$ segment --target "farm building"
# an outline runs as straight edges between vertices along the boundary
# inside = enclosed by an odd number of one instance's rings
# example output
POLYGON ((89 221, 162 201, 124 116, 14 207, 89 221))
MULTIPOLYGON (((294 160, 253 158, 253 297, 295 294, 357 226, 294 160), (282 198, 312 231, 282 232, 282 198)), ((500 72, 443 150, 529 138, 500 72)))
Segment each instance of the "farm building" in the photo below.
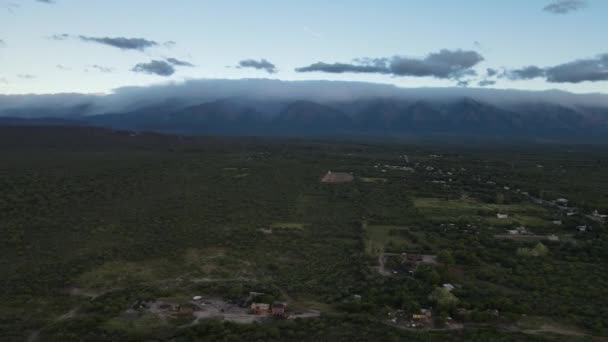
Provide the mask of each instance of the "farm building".
POLYGON ((284 317, 285 315, 286 308, 286 304, 276 302, 278 303, 273 303, 272 307, 271 312, 272 315, 278 317, 284 317))
POLYGON ((342 172, 336 172, 328 171, 327 174, 326 174, 322 177, 321 182, 326 183, 344 183, 351 182, 355 179, 352 173, 342 172))
POLYGON ((269 312, 270 312, 270 304, 264 303, 252 303, 251 306, 251 310, 256 314, 265 314, 269 312))

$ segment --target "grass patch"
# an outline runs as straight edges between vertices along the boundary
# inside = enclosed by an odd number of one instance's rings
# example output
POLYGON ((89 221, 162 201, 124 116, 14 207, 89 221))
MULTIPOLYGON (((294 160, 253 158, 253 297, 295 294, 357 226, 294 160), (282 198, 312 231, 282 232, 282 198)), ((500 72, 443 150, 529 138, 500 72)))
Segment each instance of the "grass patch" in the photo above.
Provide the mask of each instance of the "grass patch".
POLYGON ((166 278, 170 276, 169 271, 172 268, 168 261, 156 261, 154 262, 139 263, 131 262, 108 262, 90 271, 83 273, 77 280, 78 285, 83 288, 100 290, 124 287, 135 284, 148 283, 157 280, 166 278))
POLYGON ((130 318, 119 316, 107 321, 104 325, 109 331, 121 331, 139 335, 148 335, 151 331, 155 331, 162 327, 165 325, 161 319, 156 315, 152 313, 145 313, 140 316, 135 318, 130 318))
POLYGON ((414 201, 415 207, 424 215, 435 221, 455 221, 461 219, 477 220, 490 225, 501 226, 509 226, 515 224, 519 224, 531 227, 544 227, 550 223, 542 218, 547 214, 545 209, 529 203, 507 204, 492 204, 484 203, 471 199, 462 199, 448 200, 436 198, 416 198, 414 201), (505 213, 510 216, 506 219, 498 219, 495 213, 505 213))
POLYGON ((407 228, 387 225, 369 225, 365 227, 366 235, 366 243, 365 250, 367 255, 376 256, 385 252, 391 252, 395 249, 399 249, 401 250, 409 248, 412 242, 399 233, 400 230, 407 230, 407 228))

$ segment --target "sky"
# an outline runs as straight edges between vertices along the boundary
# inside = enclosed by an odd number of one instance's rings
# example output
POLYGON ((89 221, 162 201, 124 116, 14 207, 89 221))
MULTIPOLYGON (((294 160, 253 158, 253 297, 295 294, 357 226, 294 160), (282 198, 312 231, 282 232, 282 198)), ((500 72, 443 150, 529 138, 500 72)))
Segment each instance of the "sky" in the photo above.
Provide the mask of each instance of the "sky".
POLYGON ((402 87, 477 87, 531 90, 558 89, 579 93, 608 92, 608 1, 604 0, 309 0, 174 0, 0 0, 0 94, 77 92, 82 93, 108 93, 122 86, 139 86, 196 79, 216 79, 266 78, 286 80, 329 80, 358 81, 393 84, 402 87))

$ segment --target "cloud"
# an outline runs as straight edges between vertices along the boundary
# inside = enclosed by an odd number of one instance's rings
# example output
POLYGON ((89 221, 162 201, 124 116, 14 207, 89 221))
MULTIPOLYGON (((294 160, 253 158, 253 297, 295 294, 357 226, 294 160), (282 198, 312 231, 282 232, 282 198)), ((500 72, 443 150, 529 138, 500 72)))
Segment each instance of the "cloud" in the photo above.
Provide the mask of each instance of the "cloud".
POLYGON ((554 0, 553 2, 543 8, 544 11, 555 14, 565 14, 579 10, 587 7, 587 0, 554 0))
POLYGON ((269 73, 276 73, 277 69, 275 65, 267 60, 266 59, 262 59, 258 61, 253 59, 247 59, 239 62, 237 68, 253 68, 259 70, 263 70, 269 73))
POLYGON ((470 80, 460 80, 457 82, 457 86, 462 87, 468 87, 470 83, 470 80))
POLYGON ((337 73, 375 73, 388 74, 390 73, 388 69, 385 64, 377 65, 363 65, 343 63, 333 63, 331 64, 323 62, 318 62, 308 66, 294 69, 298 72, 314 72, 337 73))
POLYGON ((56 2, 53 0, 35 0, 38 2, 49 4, 53 4, 56 2))
POLYGON ((158 60, 153 60, 148 63, 140 63, 133 67, 132 71, 142 73, 159 75, 160 76, 169 76, 175 73, 175 68, 170 64, 164 61, 158 60))
POLYGON ((57 69, 64 70, 70 70, 72 69, 68 67, 60 64, 57 64, 56 67, 57 69))
POLYGON ((577 60, 570 62, 547 68, 545 69, 547 80, 548 82, 557 83, 578 83, 586 81, 608 81, 608 53, 599 55, 595 58, 577 60))
POLYGON ((189 62, 176 59, 177 58, 167 58, 166 61, 171 64, 175 66, 181 66, 190 67, 194 67, 195 65, 189 62))
POLYGON ((608 81, 608 53, 599 55, 594 58, 580 59, 554 66, 541 68, 537 66, 529 66, 519 69, 506 70, 501 76, 512 80, 525 80, 544 77, 546 81, 552 83, 578 83, 588 81, 592 82, 603 81, 608 81))
POLYGON ((404 76, 423 77, 428 76, 443 79, 458 79, 462 77, 476 75, 476 72, 471 68, 485 59, 477 51, 454 50, 443 49, 438 52, 431 53, 423 58, 415 58, 400 56, 396 56, 389 58, 370 58, 356 59, 351 63, 330 63, 320 62, 296 69, 297 72, 316 72, 339 73, 351 72, 356 73, 369 73, 388 74, 396 76, 404 76))
POLYGON ((496 84, 496 81, 492 80, 482 80, 478 82, 478 86, 482 87, 494 85, 496 84))
POLYGON ((19 8, 20 8, 20 4, 10 1, 6 2, 0 2, 0 7, 2 7, 7 11, 12 14, 19 8))
POLYGON ((91 37, 80 35, 79 39, 86 42, 93 42, 114 47, 124 50, 138 50, 142 51, 147 48, 152 47, 159 45, 158 43, 154 41, 141 38, 110 37, 91 37))
POLYGON ((497 75, 499 71, 496 69, 491 68, 487 68, 486 71, 486 73, 488 77, 492 77, 497 75))
MULTIPOLYGON (((114 71, 114 68, 102 66, 100 65, 95 64, 93 65, 88 65, 87 67, 91 68, 103 73, 110 73, 114 71)), ((85 71, 88 71, 88 69, 85 69, 85 71)))
POLYGON ((35 79, 36 77, 36 76, 29 74, 18 74, 17 77, 23 79, 35 79))
POLYGON ((70 38, 70 36, 71 35, 63 33, 65 34, 55 34, 51 36, 48 37, 48 39, 59 41, 61 41, 66 40, 70 38))
POLYGON ((0 47, 7 45, 6 44, 4 40, 2 39, 0 39, 0 47))
POLYGON ((505 71, 503 76, 511 80, 527 80, 541 77, 545 76, 545 69, 541 68, 537 66, 528 66, 518 69, 514 69, 505 71))
POLYGON ((173 48, 176 44, 176 42, 174 41, 167 41, 162 44, 167 48, 173 48))

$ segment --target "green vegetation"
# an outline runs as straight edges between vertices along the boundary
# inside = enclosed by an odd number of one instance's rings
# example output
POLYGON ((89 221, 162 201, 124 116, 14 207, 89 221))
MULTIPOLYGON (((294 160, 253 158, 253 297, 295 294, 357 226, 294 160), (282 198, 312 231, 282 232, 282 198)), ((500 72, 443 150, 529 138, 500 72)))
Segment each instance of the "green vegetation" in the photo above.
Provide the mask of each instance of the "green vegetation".
POLYGON ((592 209, 608 213, 608 165, 605 150, 590 149, 576 154, 539 146, 537 150, 497 147, 491 154, 484 149, 291 141, 225 140, 136 135, 108 131, 75 144, 61 128, 57 136, 32 136, 29 145, 19 148, 0 139, 0 212, 1 255, 0 334, 7 340, 23 340, 32 336, 42 340, 140 340, 150 338, 182 340, 402 340, 541 341, 551 329, 563 339, 578 339, 559 329, 595 336, 608 336, 608 232, 603 225, 582 215, 567 216, 564 211, 535 199, 569 198, 585 215, 592 209), (203 319, 191 326, 193 316, 163 319, 150 310, 136 308, 138 303, 162 300, 187 304, 196 294, 239 304, 253 291, 266 294, 266 300, 287 301, 289 313, 321 310, 320 317, 238 324, 203 319), (448 326, 448 316, 464 326, 452 331, 413 329, 407 320, 423 308, 432 308, 437 327, 448 326), (387 181, 356 181, 345 184, 322 184, 318 178, 329 170, 343 170, 387 181), (408 155, 415 172, 392 170, 384 173, 373 165, 403 165, 402 154, 408 155), (518 239, 495 238, 522 224, 533 232, 518 239), (558 235, 559 241, 535 241, 524 237, 558 235), (546 321, 533 328, 527 325, 526 316, 546 321), (379 253, 388 253, 382 271, 378 265, 379 253), (558 182, 555 174, 578 175, 558 182), (509 219, 496 219, 498 212, 509 214, 509 219), (578 225, 588 225, 589 231, 577 230, 578 225), (450 292, 443 285, 456 284, 450 292), (408 261, 402 253, 415 255, 408 261))

